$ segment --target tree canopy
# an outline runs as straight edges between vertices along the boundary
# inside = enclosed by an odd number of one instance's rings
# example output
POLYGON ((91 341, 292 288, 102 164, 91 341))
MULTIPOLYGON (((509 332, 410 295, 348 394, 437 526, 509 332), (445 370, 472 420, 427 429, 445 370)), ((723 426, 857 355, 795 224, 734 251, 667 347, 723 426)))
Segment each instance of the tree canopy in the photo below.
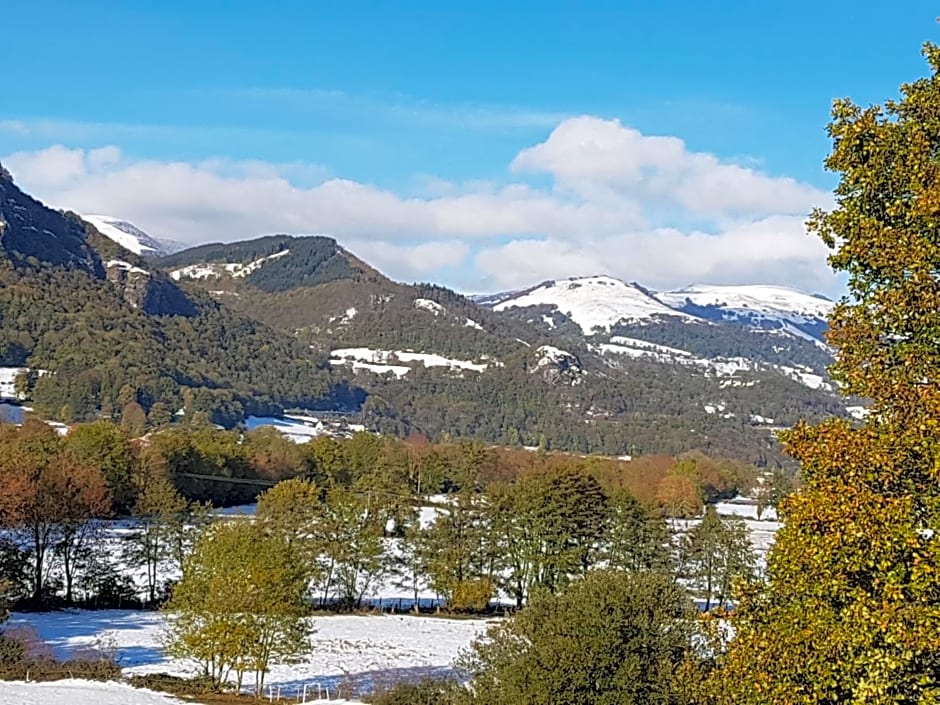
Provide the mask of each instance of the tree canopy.
POLYGON ((934 703, 940 701, 940 530, 940 156, 940 48, 928 43, 924 49, 929 75, 901 86, 901 98, 864 109, 847 99, 835 101, 829 131, 834 146, 825 166, 840 176, 834 209, 814 212, 808 225, 832 250, 830 265, 847 275, 850 295, 834 311, 829 339, 839 353, 832 373, 845 392, 872 399, 873 411, 862 426, 835 419, 815 425, 802 424, 782 436, 788 451, 801 462, 804 486, 781 504, 785 523, 770 554, 767 586, 746 589, 733 620, 735 635, 711 680, 710 698, 722 703, 934 703))

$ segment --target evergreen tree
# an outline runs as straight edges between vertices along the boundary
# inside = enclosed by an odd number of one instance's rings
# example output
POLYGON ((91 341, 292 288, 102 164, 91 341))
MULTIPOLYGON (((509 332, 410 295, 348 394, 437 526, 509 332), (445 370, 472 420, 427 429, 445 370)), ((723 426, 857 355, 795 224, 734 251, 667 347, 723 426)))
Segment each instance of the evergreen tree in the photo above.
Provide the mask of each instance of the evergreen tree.
POLYGON ((648 572, 592 571, 556 596, 543 591, 536 593, 528 607, 507 620, 490 628, 486 636, 476 641, 458 665, 472 678, 470 702, 484 705, 670 705, 680 702, 674 671, 688 658, 695 622, 694 609, 687 595, 667 577, 648 572))
POLYGON ((714 505, 709 504, 701 522, 692 529, 688 537, 689 546, 687 551, 689 575, 693 587, 705 597, 705 611, 710 610, 714 599, 720 607, 729 596, 732 583, 737 579, 754 579, 755 556, 749 541, 747 529, 739 517, 719 517, 714 505))

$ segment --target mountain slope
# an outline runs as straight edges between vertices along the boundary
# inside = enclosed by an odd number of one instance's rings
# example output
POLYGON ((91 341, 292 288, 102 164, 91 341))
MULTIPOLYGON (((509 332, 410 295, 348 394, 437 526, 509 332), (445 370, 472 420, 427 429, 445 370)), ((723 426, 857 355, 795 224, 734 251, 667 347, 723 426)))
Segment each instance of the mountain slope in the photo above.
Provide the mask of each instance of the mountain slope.
POLYGON ((735 322, 745 326, 760 329, 781 329, 793 333, 801 332, 820 342, 827 327, 827 320, 834 306, 834 302, 819 296, 806 294, 785 287, 761 285, 734 286, 695 285, 686 288, 656 294, 657 299, 672 308, 706 320, 735 322))
POLYGON ((211 293, 219 300, 256 319, 289 332, 320 351, 360 347, 476 357, 520 350, 530 339, 538 337, 530 326, 503 318, 450 290, 430 284, 408 285, 394 282, 338 245, 334 239, 320 236, 296 237, 281 235, 228 244, 214 244, 197 247, 156 260, 171 278, 211 293))
POLYGON ((30 379, 33 406, 44 415, 65 421, 86 420, 102 414, 119 416, 132 403, 140 407, 136 414, 154 412, 162 418, 182 407, 187 414, 203 411, 232 424, 248 410, 272 411, 285 405, 316 407, 357 396, 332 375, 325 358, 313 356, 291 336, 281 335, 254 320, 237 314, 201 292, 182 290, 174 281, 75 216, 54 211, 21 191, 0 170, 0 310, 0 365, 27 366, 52 372, 30 379))
POLYGON ((758 332, 722 321, 710 321, 670 307, 642 287, 604 276, 549 282, 517 293, 471 299, 434 284, 404 285, 390 280, 329 238, 271 236, 243 242, 207 245, 157 260, 170 277, 185 287, 206 292, 245 315, 288 333, 329 359, 335 373, 349 375, 369 393, 362 408, 364 421, 373 429, 389 433, 474 436, 498 443, 537 445, 543 437, 550 447, 621 454, 634 450, 673 452, 699 448, 764 462, 782 459, 771 430, 807 418, 845 412, 819 371, 828 363, 827 353, 808 340, 775 330, 758 332))
POLYGON ((186 247, 180 243, 153 238, 131 222, 111 216, 101 215, 80 215, 81 219, 90 224, 100 233, 118 244, 125 249, 140 256, 160 256, 167 255, 186 247))

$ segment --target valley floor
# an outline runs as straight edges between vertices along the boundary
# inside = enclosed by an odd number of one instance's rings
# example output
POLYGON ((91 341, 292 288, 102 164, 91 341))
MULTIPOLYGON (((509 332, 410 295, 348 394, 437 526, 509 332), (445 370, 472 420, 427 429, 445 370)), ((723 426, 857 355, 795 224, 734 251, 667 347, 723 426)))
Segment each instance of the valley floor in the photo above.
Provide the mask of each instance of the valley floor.
MULTIPOLYGON (((341 688, 345 692, 362 692, 403 680, 418 680, 424 677, 451 674, 453 660, 490 624, 486 620, 419 617, 408 615, 331 615, 315 618, 311 651, 302 662, 288 666, 274 666, 266 681, 284 696, 301 694, 306 684, 308 693, 329 690, 332 696, 341 688)), ((184 676, 196 673, 194 664, 166 658, 161 647, 165 626, 163 615, 152 612, 107 610, 95 611, 72 610, 46 613, 15 613, 9 627, 33 627, 41 639, 53 647, 57 656, 68 657, 90 648, 113 651, 125 675, 165 672, 184 676)), ((0 683, 0 702, 19 702, 5 696, 0 683)), ((111 705, 108 700, 93 700, 100 705, 111 705)), ((69 703, 80 704, 82 700, 68 699, 69 703)), ((47 700, 34 701, 55 703, 51 695, 47 700)), ((152 701, 140 700, 147 705, 152 701)))

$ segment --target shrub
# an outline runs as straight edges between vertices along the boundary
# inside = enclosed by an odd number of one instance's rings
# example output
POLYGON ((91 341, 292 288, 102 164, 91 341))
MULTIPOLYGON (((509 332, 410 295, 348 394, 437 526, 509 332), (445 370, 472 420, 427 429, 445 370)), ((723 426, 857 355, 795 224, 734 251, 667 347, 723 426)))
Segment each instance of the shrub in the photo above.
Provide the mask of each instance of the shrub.
POLYGON ((134 675, 129 678, 129 683, 134 687, 169 693, 176 696, 189 697, 203 695, 213 692, 213 684, 211 678, 202 675, 190 678, 186 678, 163 673, 134 675))
POLYGON ((455 612, 482 612, 487 608, 494 591, 493 582, 487 579, 467 580, 458 582, 454 587, 448 607, 455 612))
POLYGON ((458 697, 466 691, 455 681, 447 679, 428 679, 423 681, 413 682, 398 682, 386 690, 374 694, 368 697, 366 701, 373 705, 452 705, 458 702, 458 697))

